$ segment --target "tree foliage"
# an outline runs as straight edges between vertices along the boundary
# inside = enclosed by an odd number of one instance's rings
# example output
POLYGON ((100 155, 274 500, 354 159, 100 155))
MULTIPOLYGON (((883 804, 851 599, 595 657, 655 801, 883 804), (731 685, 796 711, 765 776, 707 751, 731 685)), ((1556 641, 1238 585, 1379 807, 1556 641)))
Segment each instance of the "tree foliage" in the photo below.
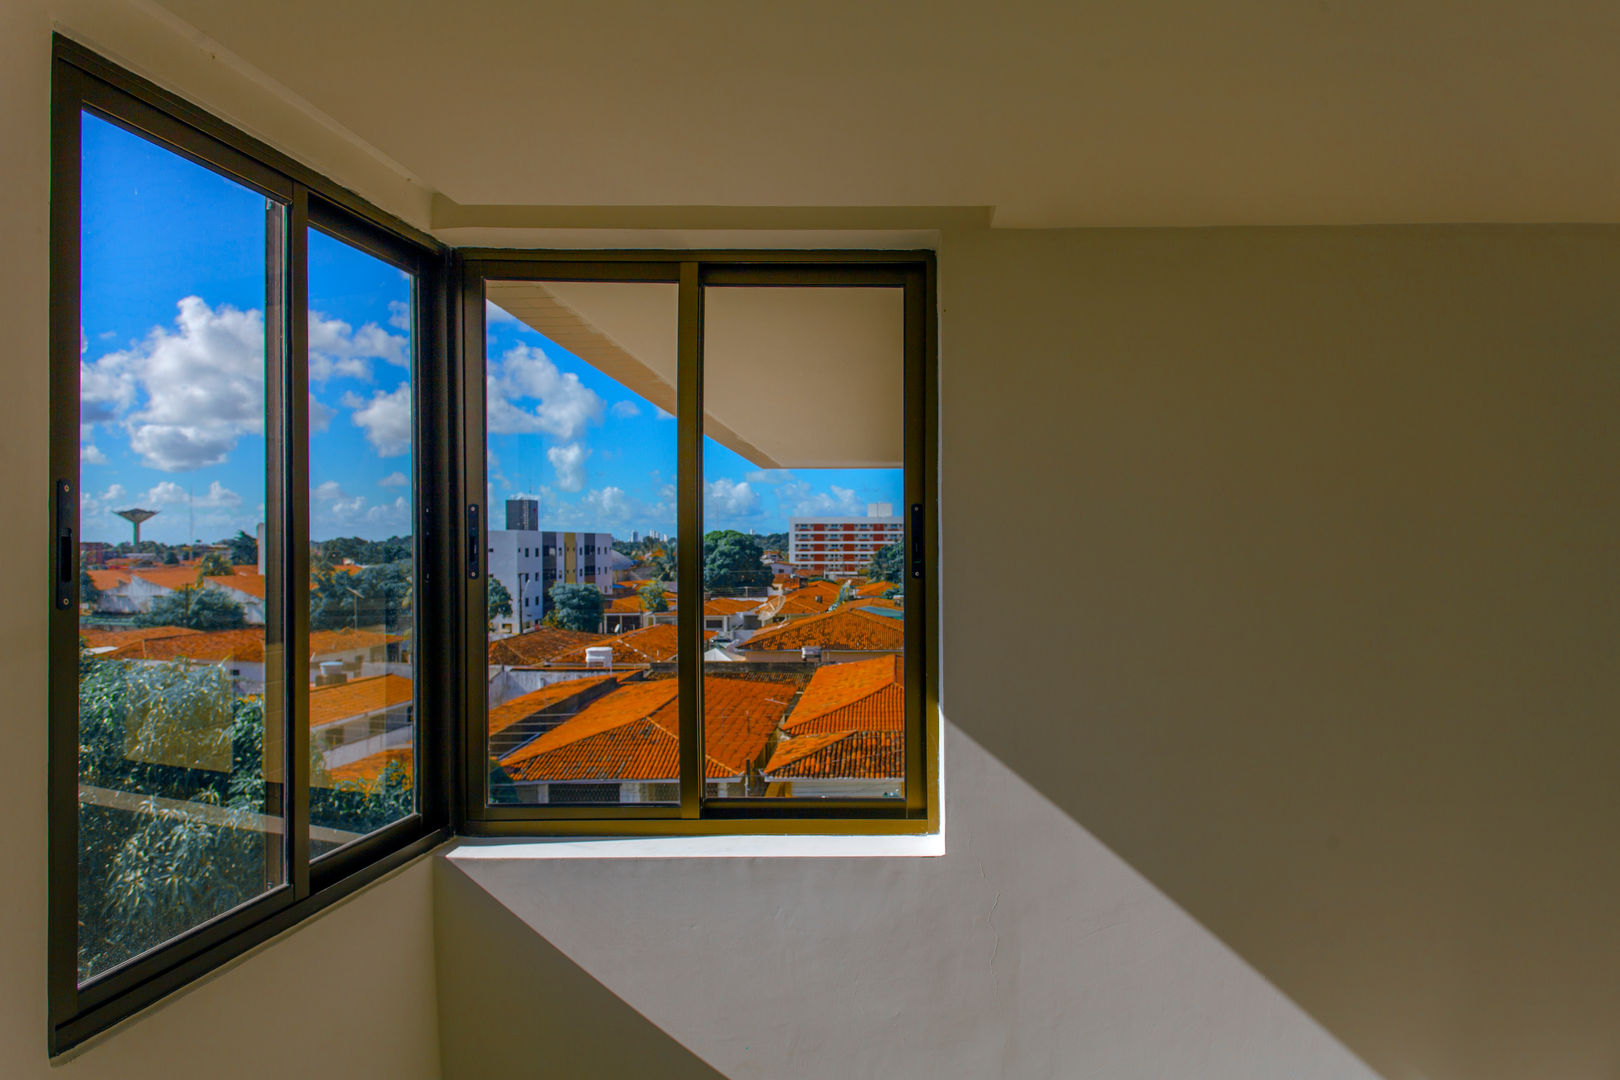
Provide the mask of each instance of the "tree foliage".
POLYGON ((724 595, 739 592, 745 589, 769 587, 773 579, 769 566, 763 563, 763 549, 757 537, 733 530, 724 530, 708 533, 704 538, 704 586, 707 593, 724 595))
POLYGON ((603 594, 596 588, 588 584, 559 583, 550 589, 551 608, 543 620, 545 624, 568 630, 595 632, 600 628, 604 604, 603 594))
POLYGON ((874 553, 864 572, 869 581, 902 582, 904 577, 904 566, 903 543, 897 542, 885 546, 874 553))
POLYGON ((163 626, 176 626, 205 631, 241 628, 247 624, 244 607, 219 590, 201 585, 184 585, 154 600, 148 611, 137 615, 133 621, 134 625, 142 627, 163 626))
POLYGON ((80 602, 85 604, 94 605, 100 601, 102 592, 95 584, 88 567, 81 564, 79 575, 79 584, 80 602))
POLYGON ((669 611, 666 590, 660 581, 654 581, 638 590, 642 611, 650 613, 660 613, 669 611))
POLYGON ((359 537, 339 537, 320 542, 321 556, 331 565, 339 565, 346 560, 364 566, 398 562, 411 559, 414 555, 411 536, 396 536, 380 541, 367 540, 359 537))
POLYGON ((380 629, 392 633, 405 632, 411 626, 414 580, 411 560, 368 566, 356 572, 329 569, 315 573, 311 604, 311 629, 367 628, 380 629))
POLYGON ((236 565, 258 565, 258 543, 257 538, 240 529, 235 536, 228 538, 225 542, 229 547, 229 560, 236 565))
POLYGON ((197 572, 199 581, 206 577, 221 576, 229 577, 233 575, 234 570, 226 554, 217 551, 207 553, 199 563, 197 572))
MULTIPOLYGON (((79 783, 94 796, 81 802, 79 822, 79 967, 81 978, 98 973, 257 896, 281 881, 279 837, 265 829, 264 816, 271 813, 264 773, 264 715, 262 698, 234 696, 230 677, 220 665, 110 661, 80 654, 79 783)), ((396 765, 370 786, 354 783, 315 788, 310 792, 311 819, 322 825, 364 834, 414 809, 409 773, 396 765)), ((318 749, 312 749, 311 774, 327 784, 318 749)))
POLYGON ((513 600, 508 588, 497 578, 490 576, 486 578, 487 610, 487 619, 492 624, 497 617, 505 616, 510 617, 513 613, 513 600))

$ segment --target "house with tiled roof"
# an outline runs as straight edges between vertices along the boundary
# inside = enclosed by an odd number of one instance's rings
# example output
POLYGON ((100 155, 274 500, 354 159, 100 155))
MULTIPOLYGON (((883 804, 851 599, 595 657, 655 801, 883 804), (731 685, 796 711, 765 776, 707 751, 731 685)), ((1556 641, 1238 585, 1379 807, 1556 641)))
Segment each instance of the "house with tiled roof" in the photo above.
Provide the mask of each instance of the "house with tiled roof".
POLYGON ((635 671, 618 675, 565 675, 550 683, 489 708, 487 718, 489 755, 499 760, 571 718, 592 702, 618 688, 622 682, 639 677, 641 673, 635 671))
POLYGON ((557 654, 602 642, 607 635, 539 626, 523 633, 490 641, 488 648, 488 663, 493 666, 520 667, 550 663, 557 654))
POLYGON ((305 707, 311 734, 311 742, 321 753, 328 772, 359 761, 372 754, 411 745, 413 741, 414 685, 412 680, 395 674, 383 674, 310 689, 305 707))
POLYGON ((736 646, 750 662, 777 662, 802 659, 828 663, 865 659, 902 651, 904 647, 904 625, 902 620, 887 617, 864 608, 846 604, 833 611, 790 621, 758 632, 736 646))
POLYGON ((818 734, 808 734, 779 741, 761 776, 770 795, 806 797, 895 797, 903 795, 904 757, 904 731, 837 731, 818 734))
POLYGON ((812 616, 827 612, 838 602, 842 591, 842 585, 825 580, 811 582, 801 587, 792 589, 767 601, 758 608, 758 615, 762 624, 812 616))
MULTIPOLYGON (((601 638, 590 644, 611 647, 613 665, 643 665, 673 661, 677 651, 677 628, 671 623, 661 623, 620 634, 601 638)), ((556 665, 572 664, 583 665, 588 663, 585 645, 556 653, 549 662, 556 665)))
MULTIPOLYGON (((219 664, 231 675, 237 694, 262 693, 266 682, 265 630, 261 627, 205 631, 170 626, 109 631, 86 628, 81 632, 89 648, 107 659, 166 662, 180 660, 201 664, 219 664)), ((401 652, 402 636, 345 628, 337 630, 315 630, 309 636, 311 681, 324 677, 331 681, 393 673, 397 676, 409 671, 408 660, 401 652)))
MULTIPOLYGON (((525 802, 549 804, 669 802, 678 798, 678 685, 673 678, 630 683, 610 693, 499 762, 525 802)), ((704 679, 705 723, 704 770, 707 790, 718 795, 742 795, 757 775, 792 695, 778 682, 709 676, 704 679)))
POLYGON ((865 660, 821 665, 794 704, 762 775, 771 795, 881 797, 897 794, 902 784, 905 719, 904 656, 896 653, 865 660))

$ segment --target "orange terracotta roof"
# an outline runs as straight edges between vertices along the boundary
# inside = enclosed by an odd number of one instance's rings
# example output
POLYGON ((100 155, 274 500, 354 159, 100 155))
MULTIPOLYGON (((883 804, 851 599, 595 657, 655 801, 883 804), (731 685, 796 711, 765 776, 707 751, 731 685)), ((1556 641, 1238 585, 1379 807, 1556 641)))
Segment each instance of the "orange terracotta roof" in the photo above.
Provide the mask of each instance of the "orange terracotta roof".
POLYGON ((876 598, 867 598, 865 599, 858 599, 850 602, 851 606, 865 608, 869 610, 899 612, 903 612, 903 606, 890 599, 876 598))
MULTIPOLYGON (((265 632, 263 628, 212 631, 188 634, 172 634, 162 637, 131 641, 107 655, 116 659, 141 660, 173 660, 180 659, 205 662, 236 661, 246 663, 263 663, 265 632)), ((153 628, 174 631, 179 628, 153 628)))
POLYGON ((309 692, 307 705, 310 727, 314 728, 412 702, 414 697, 413 680, 392 674, 350 680, 345 683, 312 688, 309 692))
MULTIPOLYGON (((640 664, 666 661, 674 658, 677 651, 677 628, 672 624, 657 624, 594 640, 591 645, 612 647, 614 664, 640 664)), ((550 658, 550 662, 558 664, 586 664, 586 644, 575 648, 560 652, 550 658)))
POLYGON ((197 635, 200 631, 190 628, 171 626, 157 626, 114 630, 92 627, 81 627, 79 634, 89 648, 118 648, 131 643, 178 636, 197 635))
POLYGON ((723 597, 716 597, 706 600, 704 607, 704 614, 711 616, 740 614, 756 610, 764 602, 760 599, 754 599, 723 597))
MULTIPOLYGON (((517 781, 621 780, 626 781, 671 780, 678 778, 678 681, 663 679, 624 686, 586 707, 582 712, 503 759, 501 765, 517 781)), ((713 780, 740 776, 763 752, 786 707, 787 697, 779 683, 710 676, 704 680, 706 745, 705 776, 713 780)))
POLYGON ((88 571, 91 580, 96 589, 103 591, 115 589, 127 583, 129 579, 129 572, 122 570, 97 570, 93 569, 88 571))
POLYGON ((766 781, 798 779, 902 779, 904 772, 904 733, 859 731, 804 735, 780 741, 764 771, 766 781))
POLYGON ((605 683, 616 684, 619 676, 605 675, 578 679, 570 679, 548 685, 510 700, 489 710, 488 717, 488 733, 493 735, 544 710, 558 706, 605 683))
POLYGON ((901 587, 898 583, 883 581, 876 581, 858 585, 855 590, 855 596, 862 598, 876 597, 881 598, 887 591, 901 587))
POLYGON ((376 631, 341 628, 333 630, 314 630, 309 633, 311 657, 335 653, 370 649, 404 641, 403 635, 381 633, 376 631))
POLYGON ((488 649, 489 663, 510 666, 534 665, 548 662, 558 653, 604 641, 607 635, 574 631, 542 626, 520 634, 490 642, 488 649))
POLYGON ((233 589, 262 600, 265 596, 265 576, 254 572, 243 572, 238 568, 238 572, 230 576, 209 576, 205 580, 210 583, 223 588, 233 589))
POLYGON ((402 766, 408 784, 414 781, 413 749, 409 745, 379 751, 350 763, 326 770, 332 783, 367 791, 375 789, 388 765, 398 762, 402 766))
POLYGON ((640 596, 633 593, 628 596, 608 599, 604 604, 604 613, 617 614, 638 614, 643 612, 643 605, 640 596))
POLYGON ((823 665, 817 669, 783 727, 791 735, 856 731, 898 731, 904 729, 904 677, 903 656, 896 654, 861 661, 823 665))
POLYGON ((161 566, 132 569, 131 574, 153 585, 172 590, 184 586, 197 584, 198 576, 195 566, 161 566))
POLYGON ((857 651, 898 651, 904 648, 904 627, 901 621, 848 605, 834 611, 793 621, 756 634, 739 647, 746 651, 783 651, 811 647, 857 651))

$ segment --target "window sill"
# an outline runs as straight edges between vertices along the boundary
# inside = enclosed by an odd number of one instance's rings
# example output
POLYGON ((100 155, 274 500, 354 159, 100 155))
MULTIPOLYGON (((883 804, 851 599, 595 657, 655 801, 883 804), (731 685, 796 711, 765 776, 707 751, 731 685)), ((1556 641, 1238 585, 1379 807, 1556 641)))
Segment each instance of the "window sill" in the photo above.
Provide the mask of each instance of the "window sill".
POLYGON ((945 855, 945 842, 942 832, 920 835, 758 835, 649 837, 461 840, 443 856, 454 862, 560 859, 799 858, 871 858, 936 857, 945 855))

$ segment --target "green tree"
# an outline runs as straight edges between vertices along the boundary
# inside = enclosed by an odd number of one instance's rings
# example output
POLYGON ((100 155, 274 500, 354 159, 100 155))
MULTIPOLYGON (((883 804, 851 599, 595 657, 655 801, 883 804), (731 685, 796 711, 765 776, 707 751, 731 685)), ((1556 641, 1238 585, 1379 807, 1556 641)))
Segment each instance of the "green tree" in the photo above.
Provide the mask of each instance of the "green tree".
POLYGON ((171 566, 179 565, 181 561, 176 551, 172 548, 168 548, 164 553, 162 559, 162 564, 171 566))
POLYGON ((551 588, 549 595, 552 607, 543 620, 546 624, 569 630, 593 632, 598 630, 601 624, 604 602, 602 593, 593 586, 585 584, 559 583, 551 588))
POLYGON ((212 577, 219 576, 228 577, 233 575, 234 571, 230 561, 224 553, 215 551, 207 553, 199 563, 197 571, 199 581, 206 577, 212 577))
POLYGON ((642 587, 638 592, 641 603, 642 611, 650 613, 659 613, 669 611, 666 591, 661 582, 655 581, 642 587))
POLYGON ((98 603, 101 597, 101 591, 94 583, 93 578, 88 568, 81 563, 79 575, 79 582, 80 602, 92 606, 98 603))
POLYGON ((367 566, 356 572, 332 570, 315 574, 311 603, 311 629, 379 628, 392 633, 406 632, 411 624, 414 577, 410 560, 367 566))
POLYGON ((155 599, 148 611, 134 617, 134 625, 142 627, 163 626, 177 626, 200 630, 216 630, 242 628, 246 623, 244 607, 221 591, 201 585, 185 585, 155 599))
POLYGON ((873 582, 882 581, 899 583, 904 579, 903 544, 896 541, 876 551, 863 572, 868 580, 873 582))
POLYGON ((513 601, 510 593, 502 582, 496 578, 491 576, 486 579, 487 590, 487 620, 492 624, 498 616, 511 616, 513 612, 513 601))
POLYGON ((246 566, 250 565, 256 566, 258 562, 258 542, 255 536, 249 534, 240 529, 237 534, 225 541, 229 547, 229 558, 232 564, 246 566))
POLYGON ((712 594, 725 594, 739 592, 745 589, 768 587, 772 581, 770 569, 763 561, 763 549, 756 537, 733 530, 722 530, 707 534, 704 538, 704 552, 703 577, 705 590, 712 594))

